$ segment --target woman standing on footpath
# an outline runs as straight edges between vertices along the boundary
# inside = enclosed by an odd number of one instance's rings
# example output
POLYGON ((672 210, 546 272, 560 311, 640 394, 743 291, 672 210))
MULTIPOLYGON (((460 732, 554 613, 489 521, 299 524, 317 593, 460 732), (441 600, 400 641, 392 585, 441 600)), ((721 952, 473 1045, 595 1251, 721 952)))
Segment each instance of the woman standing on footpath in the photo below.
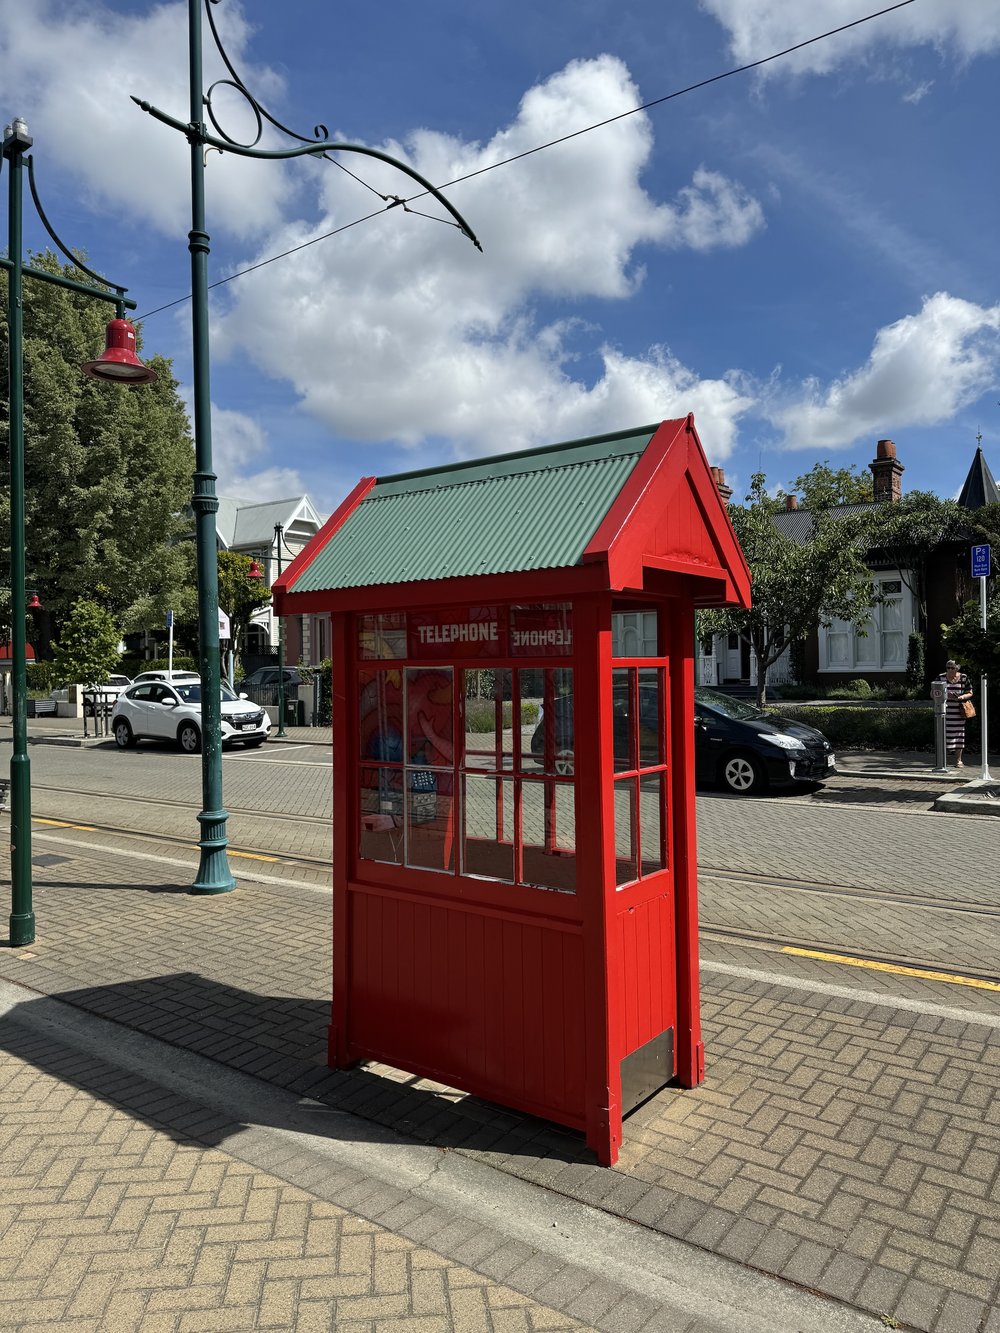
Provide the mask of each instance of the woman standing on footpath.
POLYGON ((962 758, 965 745, 965 729, 966 715, 964 703, 973 699, 972 687, 968 675, 961 671, 959 664, 953 660, 947 660, 945 672, 936 679, 946 682, 947 692, 945 730, 947 752, 955 752, 955 763, 958 768, 964 767, 962 758))

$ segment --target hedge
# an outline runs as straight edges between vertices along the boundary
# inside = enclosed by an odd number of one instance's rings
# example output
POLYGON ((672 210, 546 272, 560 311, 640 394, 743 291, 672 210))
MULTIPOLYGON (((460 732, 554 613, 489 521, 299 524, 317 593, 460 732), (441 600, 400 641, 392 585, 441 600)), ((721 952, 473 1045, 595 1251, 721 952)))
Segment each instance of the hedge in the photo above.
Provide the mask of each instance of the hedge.
POLYGON ((820 730, 836 749, 865 749, 934 750, 933 709, 914 708, 800 707, 783 704, 778 708, 770 710, 820 730))

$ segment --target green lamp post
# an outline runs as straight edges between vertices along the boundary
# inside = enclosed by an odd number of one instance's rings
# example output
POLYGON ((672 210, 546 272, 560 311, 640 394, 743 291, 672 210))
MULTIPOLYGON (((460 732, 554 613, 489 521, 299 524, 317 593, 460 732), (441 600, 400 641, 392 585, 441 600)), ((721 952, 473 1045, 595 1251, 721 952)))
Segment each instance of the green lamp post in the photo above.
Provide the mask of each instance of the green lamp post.
POLYGON ((32 156, 26 155, 33 143, 23 119, 16 118, 4 130, 2 156, 8 167, 8 252, 0 261, 8 276, 8 347, 12 652, 11 689, 12 707, 12 750, 10 773, 12 911, 10 917, 10 946, 27 946, 35 941, 31 855, 31 778, 27 742, 25 474, 23 342, 23 280, 35 280, 66 288, 116 306, 116 317, 108 325, 105 353, 81 368, 94 379, 123 385, 149 383, 157 376, 135 356, 135 330, 124 314, 137 303, 125 299, 125 288, 115 286, 80 262, 56 235, 41 206, 35 184, 32 156), (55 246, 82 272, 94 279, 94 285, 42 270, 23 262, 23 186, 25 165, 32 198, 38 217, 55 246))
MULTIPOLYGON (((223 48, 212 10, 221 0, 188 0, 189 120, 183 121, 134 96, 132 100, 146 113, 185 136, 191 151, 191 229, 188 235, 192 277, 193 407, 196 462, 193 496, 197 559, 200 672, 202 680, 202 810, 199 814, 201 859, 197 876, 190 893, 217 894, 233 890, 236 881, 228 865, 227 813, 223 806, 221 751, 221 674, 219 656, 216 514, 218 507, 212 459, 208 300, 208 261, 210 237, 206 229, 205 190, 205 157, 207 149, 263 160, 283 160, 303 156, 331 157, 333 153, 357 153, 388 163, 415 181, 449 213, 451 222, 481 250, 480 244, 465 220, 436 188, 408 165, 370 147, 329 141, 325 125, 317 126, 313 140, 298 134, 272 117, 246 87, 223 48), (245 98, 256 120, 256 137, 248 144, 234 139, 221 128, 211 102, 216 88, 235 90, 245 98), (219 54, 230 76, 204 89, 203 62, 203 9, 219 54), (296 146, 273 150, 258 149, 265 121, 296 142, 296 146), (216 133, 208 133, 206 115, 216 133)), ((404 198, 380 195, 387 208, 407 207, 404 198)))

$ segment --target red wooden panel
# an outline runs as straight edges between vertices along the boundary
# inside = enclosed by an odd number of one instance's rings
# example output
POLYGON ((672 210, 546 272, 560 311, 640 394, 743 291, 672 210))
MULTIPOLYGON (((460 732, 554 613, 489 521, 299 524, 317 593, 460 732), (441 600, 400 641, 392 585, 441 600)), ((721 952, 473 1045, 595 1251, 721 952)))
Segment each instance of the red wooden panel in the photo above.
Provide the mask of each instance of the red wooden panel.
POLYGON ((622 956, 623 985, 621 997, 624 1047, 616 1056, 620 1059, 668 1028, 676 1026, 676 992, 673 896, 662 890, 651 897, 623 907, 617 917, 617 944, 622 956))
POLYGON ((585 1056, 584 1044, 582 947, 580 934, 551 924, 488 915, 444 903, 416 903, 404 896, 350 887, 347 948, 349 980, 347 1043, 352 1059, 375 1058, 434 1077, 442 1082, 577 1125, 582 1122, 585 1056))

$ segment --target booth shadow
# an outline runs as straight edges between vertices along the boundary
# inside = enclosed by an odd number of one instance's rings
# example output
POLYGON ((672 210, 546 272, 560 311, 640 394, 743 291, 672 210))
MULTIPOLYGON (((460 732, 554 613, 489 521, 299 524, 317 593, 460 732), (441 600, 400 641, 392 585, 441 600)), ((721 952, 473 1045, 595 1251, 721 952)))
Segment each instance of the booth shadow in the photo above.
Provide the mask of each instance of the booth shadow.
POLYGON ((387 1131, 442 1150, 462 1148, 486 1159, 505 1157, 596 1165, 580 1134, 399 1071, 372 1065, 334 1071, 325 1065, 329 1001, 255 994, 192 972, 154 976, 112 985, 66 990, 18 1005, 8 1018, 28 1017, 54 999, 257 1079, 308 1100, 296 1103, 287 1116, 238 1121, 198 1106, 182 1095, 167 1094, 178 1114, 163 1116, 163 1088, 155 1083, 155 1074, 127 1081, 128 1094, 121 1095, 121 1071, 98 1059, 82 1068, 78 1053, 55 1040, 51 1059, 45 1044, 31 1037, 21 1039, 16 1021, 0 1025, 0 1048, 28 1058, 32 1064, 185 1141, 215 1146, 247 1127, 287 1129, 343 1140, 383 1142, 387 1131), (156 1104, 156 1116, 145 1116, 142 1107, 145 1100, 156 1104))

